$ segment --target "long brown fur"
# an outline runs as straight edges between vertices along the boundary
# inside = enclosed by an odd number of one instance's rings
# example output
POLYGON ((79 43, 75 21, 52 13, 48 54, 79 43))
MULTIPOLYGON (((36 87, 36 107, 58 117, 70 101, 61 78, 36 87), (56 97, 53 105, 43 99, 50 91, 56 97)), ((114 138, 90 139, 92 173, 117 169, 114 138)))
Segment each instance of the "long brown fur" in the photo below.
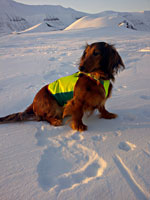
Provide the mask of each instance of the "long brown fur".
POLYGON ((76 130, 83 131, 87 129, 87 126, 83 124, 82 119, 84 112, 89 111, 92 113, 97 108, 101 114, 100 117, 107 119, 117 118, 117 114, 109 113, 105 108, 105 103, 107 99, 111 96, 113 86, 111 82, 109 88, 108 95, 109 96, 105 97, 105 92, 103 88, 99 86, 95 80, 84 74, 84 73, 89 73, 93 75, 97 80, 101 79, 115 81, 115 76, 120 69, 124 69, 124 65, 122 60, 120 56, 116 50, 113 45, 108 44, 104 42, 98 42, 90 45, 87 45, 81 58, 80 62, 79 69, 83 74, 81 74, 75 86, 73 99, 72 99, 66 103, 68 104, 63 107, 59 105, 55 99, 48 90, 47 85, 42 88, 36 95, 34 99, 32 104, 23 112, 12 114, 5 117, 0 118, 0 123, 17 122, 21 121, 34 120, 40 120, 49 122, 52 125, 57 126, 62 125, 62 120, 65 116, 70 115, 71 117, 71 127, 76 130))
MULTIPOLYGON (((87 111, 93 112, 96 109, 98 109, 100 113, 100 118, 110 119, 118 117, 113 113, 108 112, 105 107, 106 100, 111 96, 112 89, 113 87, 112 82, 109 87, 108 95, 109 96, 105 97, 105 92, 103 88, 99 86, 95 80, 92 80, 87 76, 83 74, 79 79, 75 86, 74 92, 74 96, 67 104, 64 109, 63 116, 71 115, 71 125, 72 129, 76 130, 81 131, 87 130, 87 126, 83 124, 82 120, 83 114, 87 111)), ((119 70, 125 68, 124 64, 120 56, 114 47, 115 46, 102 42, 94 43, 90 45, 87 45, 83 54, 80 61, 79 70, 83 72, 92 74, 97 79, 111 80, 113 83, 115 80, 115 76, 119 70)))

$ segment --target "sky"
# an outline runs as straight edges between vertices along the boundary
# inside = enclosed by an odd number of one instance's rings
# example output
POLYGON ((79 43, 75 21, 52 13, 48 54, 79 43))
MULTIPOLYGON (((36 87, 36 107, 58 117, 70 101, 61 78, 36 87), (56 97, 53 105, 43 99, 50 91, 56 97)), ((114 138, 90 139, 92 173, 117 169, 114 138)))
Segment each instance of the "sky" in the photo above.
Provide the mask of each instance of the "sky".
POLYGON ((48 5, 60 5, 66 7, 70 7, 79 11, 81 11, 89 13, 97 13, 103 11, 109 10, 118 11, 131 11, 133 12, 146 10, 150 10, 150 0, 15 0, 15 1, 26 4, 43 5, 43 4, 48 5))

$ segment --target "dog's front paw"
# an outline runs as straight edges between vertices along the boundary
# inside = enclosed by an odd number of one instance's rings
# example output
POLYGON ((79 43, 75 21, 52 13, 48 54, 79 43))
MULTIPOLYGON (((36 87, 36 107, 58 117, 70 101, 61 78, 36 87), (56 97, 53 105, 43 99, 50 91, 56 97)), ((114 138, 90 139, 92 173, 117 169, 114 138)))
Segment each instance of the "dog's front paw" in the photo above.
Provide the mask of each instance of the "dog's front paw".
POLYGON ((56 126, 61 126, 62 124, 62 120, 60 119, 55 118, 51 118, 47 121, 49 121, 51 125, 56 126))
POLYGON ((82 132, 82 131, 86 131, 87 130, 87 126, 82 123, 78 123, 74 121, 71 123, 71 126, 74 131, 75 130, 82 132))
POLYGON ((109 119, 113 119, 118 117, 118 115, 113 113, 105 112, 107 113, 102 113, 100 116, 100 118, 109 119))

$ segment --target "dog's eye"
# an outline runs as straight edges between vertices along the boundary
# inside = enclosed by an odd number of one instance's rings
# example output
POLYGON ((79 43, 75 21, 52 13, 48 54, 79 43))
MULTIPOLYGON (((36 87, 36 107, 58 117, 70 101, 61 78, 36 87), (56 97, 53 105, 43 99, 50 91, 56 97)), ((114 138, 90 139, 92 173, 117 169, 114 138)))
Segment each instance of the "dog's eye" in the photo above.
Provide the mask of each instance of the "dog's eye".
POLYGON ((93 55, 95 56, 99 55, 99 52, 93 51, 93 55))

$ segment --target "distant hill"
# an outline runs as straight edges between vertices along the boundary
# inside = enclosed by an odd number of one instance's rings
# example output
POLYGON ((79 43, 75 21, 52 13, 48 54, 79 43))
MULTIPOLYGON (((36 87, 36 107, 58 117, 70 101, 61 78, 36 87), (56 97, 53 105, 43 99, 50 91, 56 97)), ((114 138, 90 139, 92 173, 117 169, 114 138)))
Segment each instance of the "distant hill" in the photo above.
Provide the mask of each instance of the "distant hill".
POLYGON ((27 5, 16 2, 12 0, 0 0, 0 35, 8 34, 14 32, 20 33, 25 32, 45 32, 65 29, 66 30, 85 28, 98 27, 117 26, 124 27, 135 30, 146 31, 150 31, 150 11, 136 12, 135 13, 129 12, 120 12, 108 11, 102 12, 98 14, 90 14, 77 11, 70 8, 65 8, 61 6, 43 5, 27 5))
POLYGON ((61 6, 41 5, 36 6, 34 5, 27 5, 15 2, 16 1, 10 0, 0 0, 0 35, 4 34, 8 34, 14 32, 23 31, 30 28, 35 25, 42 24, 42 28, 37 30, 40 31, 44 31, 42 32, 48 31, 59 30, 63 29, 78 19, 86 15, 84 14, 86 13, 79 12, 74 10, 70 8, 65 8, 61 6))
POLYGON ((65 29, 66 30, 76 29, 89 28, 99 28, 111 26, 112 27, 118 26, 120 27, 124 27, 135 30, 144 31, 150 31, 150 11, 136 12, 121 12, 108 11, 93 15, 85 16, 72 24, 65 29))

